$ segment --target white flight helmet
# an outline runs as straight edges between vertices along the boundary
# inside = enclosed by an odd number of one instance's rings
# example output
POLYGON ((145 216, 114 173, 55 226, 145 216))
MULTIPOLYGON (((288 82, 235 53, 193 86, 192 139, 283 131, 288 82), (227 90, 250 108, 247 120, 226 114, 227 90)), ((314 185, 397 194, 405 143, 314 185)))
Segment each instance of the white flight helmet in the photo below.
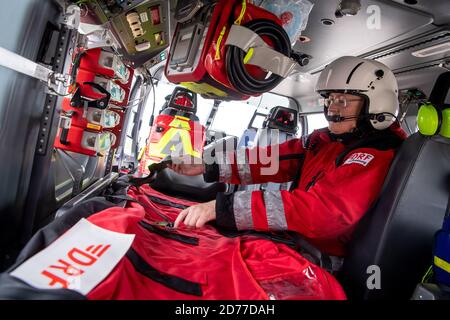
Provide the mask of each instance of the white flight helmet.
POLYGON ((381 63, 376 61, 350 56, 345 56, 335 60, 327 66, 321 73, 316 86, 316 91, 323 96, 327 96, 332 92, 341 92, 359 95, 365 97, 367 102, 365 108, 362 112, 361 116, 369 120, 372 127, 378 130, 382 130, 388 128, 394 121, 399 112, 398 91, 398 85, 395 77, 393 73, 388 67, 381 63))

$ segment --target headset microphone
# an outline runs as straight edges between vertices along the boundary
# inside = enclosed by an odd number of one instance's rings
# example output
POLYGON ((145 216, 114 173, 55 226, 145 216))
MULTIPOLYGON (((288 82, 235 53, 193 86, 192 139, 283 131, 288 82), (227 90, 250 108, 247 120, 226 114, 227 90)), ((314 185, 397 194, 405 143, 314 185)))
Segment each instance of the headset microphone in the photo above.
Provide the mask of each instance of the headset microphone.
POLYGON ((364 119, 368 117, 366 116, 355 116, 345 117, 338 115, 325 115, 327 121, 332 122, 341 122, 349 120, 358 119, 364 119))
POLYGON ((386 120, 386 115, 390 115, 395 118, 397 118, 394 114, 385 112, 383 113, 373 114, 345 117, 338 115, 325 115, 327 121, 332 122, 341 122, 356 119, 360 120, 364 119, 377 120, 378 122, 382 122, 386 120))
POLYGON ((325 116, 327 120, 327 121, 332 122, 341 122, 345 120, 345 117, 344 117, 337 115, 325 115, 325 116))

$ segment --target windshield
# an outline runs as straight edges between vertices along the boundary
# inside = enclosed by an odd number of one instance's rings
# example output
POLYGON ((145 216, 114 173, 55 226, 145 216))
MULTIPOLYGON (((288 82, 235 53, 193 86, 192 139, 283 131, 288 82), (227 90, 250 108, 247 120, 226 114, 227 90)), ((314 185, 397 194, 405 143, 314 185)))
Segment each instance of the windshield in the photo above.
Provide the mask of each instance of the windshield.
POLYGON ((308 134, 312 133, 314 130, 323 128, 328 126, 328 123, 323 113, 319 113, 315 114, 311 114, 306 116, 307 117, 308 127, 308 134))
MULTIPOLYGON (((225 132, 227 135, 231 135, 240 137, 247 128, 256 110, 264 114, 268 113, 270 109, 276 106, 292 107, 292 103, 289 98, 271 93, 266 93, 258 97, 252 97, 244 101, 221 102, 209 130, 225 132)), ((157 116, 165 102, 165 97, 171 94, 176 86, 170 82, 163 76, 161 80, 155 85, 156 95, 155 108, 154 115, 157 116)), ((150 93, 143 114, 141 127, 139 133, 139 138, 138 142, 140 146, 143 146, 150 133, 150 120, 153 109, 153 93, 150 93)), ((210 115, 215 101, 211 99, 205 99, 198 95, 197 100, 197 114, 200 124, 205 126, 210 115)), ((262 116, 260 120, 253 122, 253 126, 260 128, 264 119, 262 116)), ((125 150, 132 144, 125 141, 125 150)), ((132 128, 128 128, 131 133, 132 128)))
MULTIPOLYGON (((292 109, 289 98, 271 93, 266 93, 258 97, 253 97, 243 101, 222 102, 219 106, 217 113, 211 126, 211 130, 224 132, 228 135, 240 137, 248 127, 256 110, 260 114, 268 114, 269 110, 276 106, 291 107, 292 109)), ((252 124, 256 129, 261 128, 264 120, 263 115, 255 118, 252 124)))

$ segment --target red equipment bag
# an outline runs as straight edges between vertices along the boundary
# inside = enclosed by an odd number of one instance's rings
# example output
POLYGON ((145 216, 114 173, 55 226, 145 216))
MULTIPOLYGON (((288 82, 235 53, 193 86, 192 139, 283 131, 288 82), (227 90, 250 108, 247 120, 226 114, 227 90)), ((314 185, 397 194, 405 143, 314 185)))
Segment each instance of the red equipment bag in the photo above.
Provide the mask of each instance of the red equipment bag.
POLYGON ((201 229, 192 230, 183 226, 176 230, 159 226, 162 214, 173 222, 181 209, 173 206, 181 207, 193 205, 194 203, 166 196, 144 185, 138 189, 132 187, 127 194, 140 203, 129 202, 130 208, 111 208, 90 217, 89 221, 108 230, 136 235, 131 249, 104 281, 88 294, 89 299, 255 299, 345 299, 345 294, 335 278, 323 269, 313 264, 286 245, 251 236, 236 237, 232 238, 223 236, 212 226, 208 225, 201 229))
POLYGON ((197 110, 196 94, 182 87, 175 88, 167 105, 155 119, 154 123, 150 132, 145 151, 140 161, 139 170, 139 175, 149 175, 148 166, 153 163, 158 163, 168 156, 173 154, 178 155, 190 155, 194 157, 201 158, 203 153, 203 147, 206 139, 204 126, 200 124, 195 114, 197 110))
POLYGON ((67 98, 63 99, 61 122, 55 142, 55 147, 61 149, 78 153, 94 156, 111 148, 117 148, 120 144, 121 133, 125 117, 123 107, 127 106, 134 72, 131 68, 126 67, 115 54, 97 48, 89 50, 80 49, 74 56, 74 60, 70 70, 74 81, 73 94, 71 99, 67 98))
POLYGON ((270 46, 288 56, 291 49, 289 39, 282 26, 281 20, 273 14, 244 0, 220 0, 204 7, 193 19, 177 24, 165 70, 166 78, 173 83, 177 83, 209 98, 217 98, 223 100, 244 100, 252 96, 257 96, 274 88, 283 79, 275 74, 266 79, 267 72, 256 66, 245 65, 244 52, 229 50, 225 43, 232 24, 247 25, 261 35, 262 39, 270 46))
POLYGON ((105 93, 98 86, 102 87, 105 90, 109 93, 110 98, 109 102, 118 106, 124 107, 128 105, 128 99, 130 91, 129 88, 126 88, 117 81, 107 78, 102 75, 99 75, 93 72, 84 70, 80 68, 77 74, 76 82, 78 86, 79 93, 81 97, 91 100, 99 100, 105 97, 105 93), (96 84, 97 86, 91 85, 92 83, 96 84))
POLYGON ((95 226, 105 229, 92 231, 91 238, 99 236, 96 232, 110 231, 133 235, 130 245, 122 251, 113 264, 109 263, 108 272, 100 277, 95 274, 95 280, 90 279, 91 287, 82 294, 90 300, 105 299, 111 300, 176 299, 266 300, 271 299, 346 299, 341 286, 331 274, 308 260, 287 244, 250 234, 231 235, 209 224, 200 229, 192 229, 181 225, 175 230, 169 226, 182 209, 195 203, 166 196, 145 185, 139 188, 131 187, 126 196, 109 196, 128 201, 126 207, 107 205, 106 201, 94 200, 75 207, 38 233, 26 247, 19 260, 8 272, 14 272, 36 255, 40 255, 40 261, 31 272, 43 281, 45 290, 33 288, 25 282, 15 281, 13 285, 0 285, 0 296, 15 296, 26 293, 28 297, 73 298, 80 287, 69 285, 82 283, 88 273, 92 276, 92 268, 106 263, 112 256, 102 255, 118 235, 114 234, 93 243, 87 247, 78 245, 77 234, 72 233, 72 240, 65 248, 75 248, 56 255, 43 254, 42 250, 56 244, 65 235, 74 230, 74 226, 82 216, 95 226), (42 266, 47 273, 40 272, 42 266), (57 288, 73 289, 62 291, 57 288), (71 254, 76 249, 77 256, 71 254))
POLYGON ((113 133, 116 138, 114 143, 111 148, 114 149, 118 148, 120 145, 123 127, 124 127, 125 117, 125 111, 118 109, 110 109, 112 110, 119 115, 120 120, 116 126, 112 128, 104 128, 104 130, 113 133))
POLYGON ((201 158, 203 151, 203 147, 205 140, 205 128, 199 123, 187 117, 167 114, 161 114, 156 117, 155 122, 150 134, 148 144, 148 151, 151 161, 156 162, 160 161, 172 153, 176 153, 182 155, 190 155, 194 157, 201 158))
POLYGON ((132 69, 125 66, 125 64, 119 59, 117 55, 110 52, 105 51, 100 48, 81 51, 79 52, 83 54, 80 58, 79 68, 81 69, 90 71, 96 74, 103 75, 110 79, 118 80, 122 84, 126 87, 129 87, 130 81, 132 78, 132 69))
POLYGON ((79 86, 81 96, 90 100, 95 100, 100 99, 105 96, 104 92, 96 86, 90 85, 88 83, 94 83, 101 86, 105 90, 109 92, 110 96, 110 103, 123 107, 127 106, 134 73, 133 69, 128 67, 120 60, 118 56, 112 53, 105 51, 100 48, 86 50, 80 49, 75 56, 71 72, 77 86, 79 86))
POLYGON ((120 144, 120 138, 125 116, 124 111, 115 107, 101 109, 90 107, 86 108, 72 107, 72 101, 68 98, 64 98, 62 104, 62 115, 61 124, 58 130, 54 145, 58 149, 94 156, 99 152, 107 151, 110 148, 117 148, 120 144))
POLYGON ((64 98, 62 104, 62 110, 61 123, 58 130, 55 141, 54 146, 56 148, 68 151, 84 154, 89 156, 93 156, 97 155, 97 150, 95 150, 95 142, 89 144, 86 140, 89 135, 93 140, 96 135, 102 135, 102 127, 96 124, 91 124, 84 115, 85 111, 84 108, 76 108, 71 106, 71 100, 68 98, 64 98))

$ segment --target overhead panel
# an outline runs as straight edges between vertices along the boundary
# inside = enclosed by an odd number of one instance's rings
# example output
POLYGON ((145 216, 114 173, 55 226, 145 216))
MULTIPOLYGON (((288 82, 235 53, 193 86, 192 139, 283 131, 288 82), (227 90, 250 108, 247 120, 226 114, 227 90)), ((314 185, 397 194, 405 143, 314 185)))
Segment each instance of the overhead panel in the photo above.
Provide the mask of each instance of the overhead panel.
POLYGON ((391 1, 377 1, 371 0, 361 1, 361 10, 354 16, 345 16, 338 19, 335 15, 336 8, 338 1, 322 1, 316 0, 308 20, 307 28, 301 34, 311 40, 303 43, 299 41, 295 44, 295 49, 311 56, 310 62, 303 70, 307 72, 319 72, 324 66, 340 56, 349 55, 362 55, 385 47, 406 39, 412 38, 434 28, 432 16, 409 7, 401 5, 391 1))
POLYGON ((368 56, 369 58, 377 60, 389 66, 396 74, 438 65, 447 61, 450 61, 450 27, 442 27, 432 32, 419 36, 408 42, 400 43, 385 50, 373 53, 368 56))
POLYGON ((170 38, 169 15, 170 13, 169 8, 170 2, 165 0, 94 0, 88 5, 94 11, 102 23, 109 23, 112 30, 119 40, 122 47, 120 50, 123 58, 132 62, 135 67, 139 67, 168 47, 170 38))

